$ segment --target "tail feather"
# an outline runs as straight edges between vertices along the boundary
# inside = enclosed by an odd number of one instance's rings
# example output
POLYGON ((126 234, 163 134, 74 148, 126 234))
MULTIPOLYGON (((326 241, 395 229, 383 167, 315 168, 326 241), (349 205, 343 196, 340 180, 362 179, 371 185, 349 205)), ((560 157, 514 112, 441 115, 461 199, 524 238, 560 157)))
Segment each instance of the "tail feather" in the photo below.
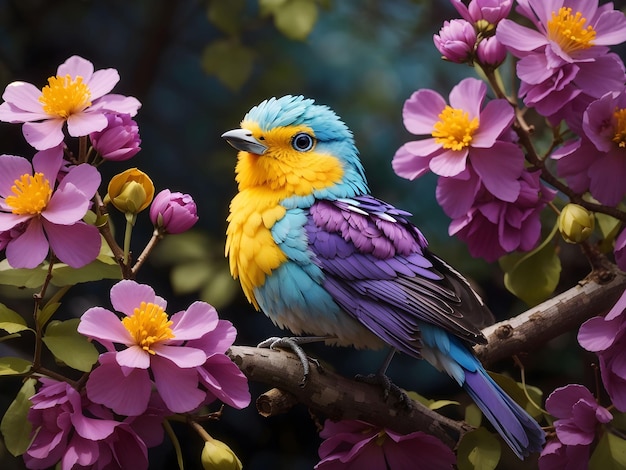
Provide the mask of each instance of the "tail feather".
POLYGON ((479 363, 475 371, 465 371, 465 382, 463 387, 503 438, 521 460, 533 452, 540 452, 545 441, 545 433, 533 418, 504 392, 487 373, 479 363))

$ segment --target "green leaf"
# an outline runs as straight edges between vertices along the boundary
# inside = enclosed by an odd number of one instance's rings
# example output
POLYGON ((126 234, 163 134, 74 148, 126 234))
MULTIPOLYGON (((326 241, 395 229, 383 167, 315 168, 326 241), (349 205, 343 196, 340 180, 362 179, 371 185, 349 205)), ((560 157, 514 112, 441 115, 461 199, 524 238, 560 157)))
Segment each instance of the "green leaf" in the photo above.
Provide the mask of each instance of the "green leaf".
POLYGON ((0 322, 5 322, 19 324, 26 326, 26 322, 24 318, 18 313, 10 309, 5 305, 0 303, 0 322))
POLYGON ((479 428, 465 434, 459 444, 457 455, 457 466, 459 470, 471 470, 475 469, 482 470, 492 470, 496 468, 500 459, 501 453, 500 441, 484 428, 479 428))
POLYGON ((17 269, 11 267, 6 259, 5 259, 0 262, 0 284, 28 288, 37 288, 42 286, 47 275, 47 264, 33 269, 17 269))
POLYGON ((26 326, 19 323, 9 322, 0 322, 0 330, 3 330, 10 334, 18 333, 22 331, 29 330, 30 330, 30 328, 26 326))
POLYGON ((241 30, 242 22, 242 14, 244 6, 244 0, 229 0, 227 1, 219 0, 210 2, 207 11, 207 15, 212 24, 213 24, 219 29, 230 34, 236 34, 241 30))
POLYGON ((589 462, 589 470, 626 470, 626 440, 608 432, 603 435, 593 453, 589 462))
POLYGON ((99 353, 93 344, 84 336, 77 332, 77 329, 80 319, 76 318, 65 321, 51 321, 47 328, 43 340, 46 345, 57 359, 69 366, 80 371, 89 372, 98 359, 99 353))
POLYGON ((459 402, 450 400, 432 400, 430 404, 428 404, 428 408, 432 410, 437 410, 446 406, 453 405, 459 405, 459 402))
POLYGON ((306 39, 312 30, 317 20, 318 14, 318 8, 314 0, 290 0, 279 8, 274 9, 273 13, 274 17, 274 22, 277 29, 288 38, 296 40, 302 40, 306 39))
POLYGON ((106 261, 102 261, 98 258, 92 262, 80 268, 73 268, 67 265, 61 263, 53 265, 51 283, 56 286, 60 287, 82 283, 96 281, 104 279, 122 279, 120 267, 115 262, 111 263, 110 259, 106 261))
POLYGON ((60 306, 61 304, 59 301, 54 303, 47 303, 42 309, 37 312, 37 322, 40 328, 44 326, 50 319, 60 306))
POLYGON ((478 406, 472 403, 466 407, 465 412, 464 421, 471 425, 471 426, 478 427, 481 425, 483 415, 481 411, 478 406))
POLYGON ((22 455, 27 449, 30 444, 32 427, 27 418, 31 405, 30 399, 35 393, 35 388, 36 380, 32 378, 28 378, 24 383, 13 401, 8 408, 0 423, 0 430, 4 438, 4 442, 8 451, 14 456, 22 455))
POLYGON ((550 235, 535 249, 527 253, 514 253, 503 257, 499 260, 501 268, 505 271, 504 282, 507 289, 530 306, 536 305, 548 298, 554 291, 559 281, 561 269, 561 263, 556 251, 557 246, 551 242, 558 230, 558 225, 555 225, 550 235))
POLYGON ((18 375, 27 373, 30 369, 32 365, 31 361, 22 358, 16 357, 6 356, 4 357, 0 357, 0 376, 5 375, 18 375))
POLYGON ((254 54, 252 50, 234 41, 228 40, 216 40, 207 45, 203 51, 201 60, 202 66, 207 74, 216 76, 218 80, 231 90, 236 91, 240 89, 250 76, 252 71, 254 59, 254 54))

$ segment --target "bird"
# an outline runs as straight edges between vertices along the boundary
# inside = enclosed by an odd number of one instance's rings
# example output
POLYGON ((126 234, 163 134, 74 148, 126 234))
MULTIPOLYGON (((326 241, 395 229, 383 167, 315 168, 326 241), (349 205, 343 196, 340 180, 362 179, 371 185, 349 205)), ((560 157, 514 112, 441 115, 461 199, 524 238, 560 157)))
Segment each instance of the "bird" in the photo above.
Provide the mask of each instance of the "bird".
POLYGON ((238 151, 234 175, 239 190, 231 200, 227 222, 225 251, 232 276, 239 281, 248 301, 281 328, 295 334, 278 345, 294 345, 298 355, 298 339, 324 340, 333 345, 373 349, 389 347, 392 353, 379 373, 383 375, 392 354, 397 351, 428 362, 454 379, 471 397, 497 431, 520 459, 542 450, 546 435, 536 421, 498 386, 473 353, 472 346, 488 342, 479 328, 494 321, 490 310, 464 277, 442 259, 430 251, 425 236, 410 220, 411 214, 371 195, 352 131, 331 108, 301 94, 267 99, 252 107, 237 127, 220 136, 238 151))

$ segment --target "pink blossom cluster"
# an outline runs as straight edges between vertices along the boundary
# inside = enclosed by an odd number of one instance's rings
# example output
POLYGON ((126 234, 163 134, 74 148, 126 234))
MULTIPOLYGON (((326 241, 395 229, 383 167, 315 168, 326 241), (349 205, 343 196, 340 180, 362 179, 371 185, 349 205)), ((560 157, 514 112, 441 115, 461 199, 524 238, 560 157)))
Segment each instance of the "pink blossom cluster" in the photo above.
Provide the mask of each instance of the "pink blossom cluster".
POLYGON ((148 469, 147 449, 160 444, 163 439, 163 420, 174 414, 191 412, 217 400, 239 409, 249 405, 250 399, 246 377, 224 353, 234 342, 236 331, 230 322, 219 319, 214 308, 203 302, 195 302, 187 309, 169 316, 165 313, 166 301, 155 294, 152 287, 124 279, 111 288, 112 305, 122 316, 102 307, 89 308, 80 319, 79 332, 100 343, 105 349, 81 392, 66 383, 43 378, 40 390, 31 398, 32 405, 28 418, 33 427, 33 440, 24 456, 26 467, 33 469, 48 468, 58 462, 63 470, 74 468, 148 469))

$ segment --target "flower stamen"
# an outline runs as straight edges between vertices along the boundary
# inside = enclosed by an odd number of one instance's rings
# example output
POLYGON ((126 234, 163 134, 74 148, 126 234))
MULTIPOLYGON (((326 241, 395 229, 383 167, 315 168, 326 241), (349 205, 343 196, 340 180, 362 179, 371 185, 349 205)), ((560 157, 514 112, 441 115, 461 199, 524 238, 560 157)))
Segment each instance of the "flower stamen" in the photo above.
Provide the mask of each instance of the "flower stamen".
POLYGON ((613 114, 614 120, 614 135, 612 141, 616 143, 620 148, 626 148, 626 108, 616 108, 613 114))
POLYGON ((473 135, 479 126, 479 121, 477 117, 469 119, 469 113, 461 109, 452 108, 448 104, 438 116, 440 120, 434 124, 432 135, 435 139, 436 143, 441 144, 443 148, 458 151, 470 145, 473 135))
POLYGON ((168 317, 164 310, 161 306, 151 303, 141 302, 140 307, 134 309, 133 315, 123 318, 122 323, 132 336, 138 346, 149 353, 154 355, 155 353, 152 346, 161 342, 175 337, 170 327, 174 323, 168 317))
POLYGON ((12 213, 19 215, 39 215, 47 206, 52 194, 52 189, 49 182, 45 177, 43 173, 36 173, 33 175, 25 174, 13 182, 15 183, 11 188, 11 192, 15 195, 6 197, 5 202, 12 209, 12 213))
POLYGON ((43 106, 43 111, 48 114, 66 119, 71 115, 82 111, 91 105, 90 99, 91 95, 89 87, 84 83, 82 77, 77 75, 74 79, 68 74, 63 77, 59 76, 55 76, 48 78, 48 85, 44 86, 39 101, 43 106))
POLYGON ((558 44, 564 52, 569 54, 582 49, 586 49, 592 46, 596 36, 596 32, 592 26, 585 27, 586 19, 583 17, 581 12, 572 13, 571 7, 562 7, 556 12, 552 11, 552 17, 547 24, 548 38, 558 44))

